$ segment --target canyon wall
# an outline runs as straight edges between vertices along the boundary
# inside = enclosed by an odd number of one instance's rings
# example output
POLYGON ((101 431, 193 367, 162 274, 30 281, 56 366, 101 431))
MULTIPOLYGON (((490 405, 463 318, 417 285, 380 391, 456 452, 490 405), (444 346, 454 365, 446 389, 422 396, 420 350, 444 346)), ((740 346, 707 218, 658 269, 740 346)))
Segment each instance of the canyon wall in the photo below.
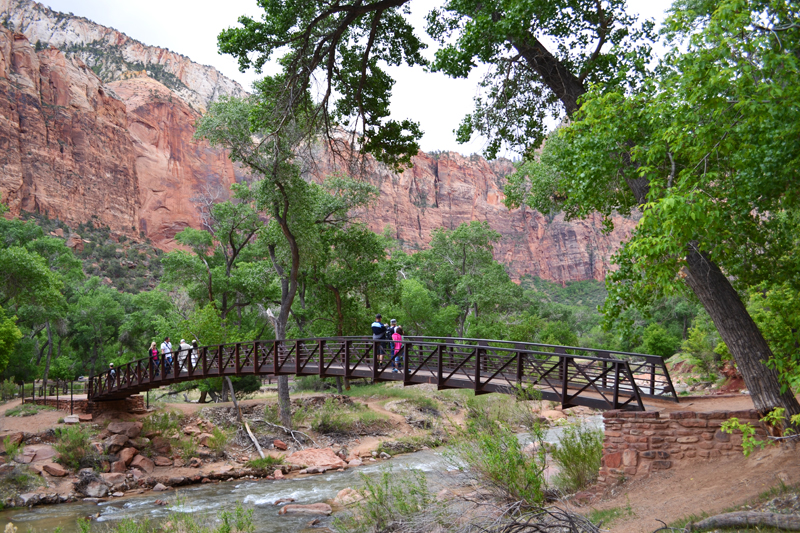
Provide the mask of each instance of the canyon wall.
MULTIPOLYGON (((20 28, 25 35, 0 26, 0 196, 13 212, 35 211, 75 224, 95 219, 120 234, 146 237, 163 249, 175 249, 174 235, 185 227, 201 228, 200 198, 227 199, 230 184, 245 179, 245 174, 230 162, 225 152, 193 140, 194 124, 203 109, 220 94, 240 94, 241 87, 209 67, 203 67, 169 51, 146 46, 120 33, 79 18, 57 13, 31 1, 0 0, 0 18, 11 28, 20 28), (131 70, 132 61, 146 60, 160 69, 131 70), (95 61, 93 69, 83 59, 95 61), (62 51, 42 42, 64 47, 62 51)), ((600 216, 581 221, 565 221, 562 214, 550 217, 527 209, 508 211, 503 204, 503 180, 514 168, 508 160, 488 161, 476 155, 468 157, 453 153, 419 154, 407 171, 398 174, 372 160, 364 178, 380 189, 380 199, 363 215, 370 228, 381 233, 386 227, 408 252, 426 248, 434 227, 452 228, 472 220, 485 221, 503 236, 495 248, 495 258, 504 264, 514 280, 529 275, 557 282, 604 278, 609 268, 609 257, 629 235, 636 222, 615 216, 615 231, 603 235, 600 216)), ((337 167, 329 157, 322 154, 318 172, 308 177, 320 181, 337 167)))

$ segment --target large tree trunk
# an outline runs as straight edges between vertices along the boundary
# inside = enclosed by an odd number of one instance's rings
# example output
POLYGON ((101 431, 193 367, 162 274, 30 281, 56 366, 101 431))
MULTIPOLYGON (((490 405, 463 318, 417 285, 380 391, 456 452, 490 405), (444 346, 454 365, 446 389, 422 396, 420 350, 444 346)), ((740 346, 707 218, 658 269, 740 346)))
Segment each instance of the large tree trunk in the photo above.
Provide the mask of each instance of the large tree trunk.
MULTIPOLYGON (((277 380, 278 398, 279 415, 282 425, 288 428, 292 428, 291 406, 288 379, 288 375, 280 375, 277 380)), ((286 324, 288 320, 288 312, 285 314, 281 311, 275 322, 276 339, 280 342, 284 342, 286 337, 286 324)))
POLYGON ((46 328, 48 339, 47 355, 45 365, 43 376, 43 386, 45 391, 47 391, 47 385, 48 381, 49 369, 51 361, 53 344, 52 335, 49 319, 46 324, 46 328))
POLYGON ((781 392, 779 374, 764 363, 772 357, 772 353, 761 332, 749 314, 739 295, 717 265, 692 248, 687 255, 686 282, 697 296, 710 316, 733 357, 749 391, 755 407, 762 415, 777 407, 784 407, 788 416, 800 413, 800 406, 791 391, 781 392))

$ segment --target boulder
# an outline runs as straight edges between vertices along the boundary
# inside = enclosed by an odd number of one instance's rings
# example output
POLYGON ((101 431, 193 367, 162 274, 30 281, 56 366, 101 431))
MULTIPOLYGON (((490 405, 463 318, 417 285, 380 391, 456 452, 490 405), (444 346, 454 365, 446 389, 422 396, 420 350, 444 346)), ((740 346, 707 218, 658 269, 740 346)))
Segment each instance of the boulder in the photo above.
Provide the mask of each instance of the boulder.
POLYGON ((119 453, 119 460, 123 462, 126 466, 130 464, 133 459, 138 453, 136 449, 131 447, 123 448, 119 453))
POLYGON ((126 479, 126 475, 123 473, 105 473, 100 475, 101 479, 107 484, 111 486, 124 483, 126 479))
POLYGON ((43 470, 50 475, 56 477, 63 477, 68 474, 67 470, 60 465, 53 463, 48 463, 42 466, 43 470))
POLYGON ((68 425, 72 425, 80 423, 80 418, 76 415, 72 415, 64 417, 64 423, 68 425))
POLYGON ((152 473, 155 467, 155 465, 153 461, 146 457, 141 455, 136 455, 133 459, 129 465, 133 468, 138 469, 148 474, 152 473))
POLYGON ((345 506, 359 501, 363 499, 363 496, 357 491, 353 489, 348 487, 338 492, 336 496, 333 500, 333 504, 339 506, 345 506))
POLYGON ((185 463, 184 462, 182 458, 178 457, 176 458, 175 458, 173 462, 173 466, 177 468, 183 467, 185 463))
POLYGON ((332 509, 330 505, 323 503, 318 503, 314 504, 303 505, 297 504, 288 504, 282 507, 279 512, 280 515, 289 514, 321 515, 328 516, 332 513, 332 509))
POLYGON ((363 462, 359 459, 352 459, 348 464, 348 466, 353 467, 362 466, 363 464, 363 462))
POLYGON ((202 460, 198 458, 194 457, 195 458, 191 458, 187 466, 191 468, 200 468, 202 465, 202 460))
POLYGON ((108 487, 103 483, 99 481, 93 481, 86 485, 84 489, 84 493, 87 497, 92 498, 102 498, 108 495, 108 487))
POLYGON ((287 450, 288 448, 287 444, 282 441, 278 439, 273 439, 273 444, 276 449, 283 450, 287 450))
POLYGON ((114 434, 103 441, 103 447, 106 453, 111 454, 115 454, 121 450, 128 442, 128 436, 121 434, 114 434))
POLYGON ((106 429, 113 434, 122 434, 129 438, 135 438, 140 435, 142 428, 142 422, 113 422, 108 425, 106 429))
POLYGON ((157 483, 153 488, 152 490, 155 491, 164 491, 168 490, 168 487, 161 483, 157 483))
MULTIPOLYGON (((105 497, 108 493, 108 487, 106 481, 95 474, 92 470, 87 468, 79 471, 78 476, 78 480, 73 483, 75 491, 85 497, 96 498, 100 498, 105 497)), ((112 474, 120 476, 124 479, 124 475, 120 474, 112 474)))
POLYGON ((15 432, 17 433, 12 433, 4 437, 0 442, 1 444, 7 438, 13 444, 17 445, 21 444, 24 440, 24 433, 20 432, 15 432))
POLYGON ((296 451, 286 458, 287 462, 293 464, 307 465, 309 467, 317 467, 340 468, 344 467, 346 463, 334 453, 331 448, 317 449, 312 448, 304 450, 296 451))
POLYGON ((284 477, 283 473, 280 469, 276 469, 273 474, 275 479, 277 480, 280 479, 284 479, 284 477))
POLYGON ((202 431, 198 428, 194 426, 187 426, 183 428, 183 430, 184 434, 189 435, 198 435, 202 433, 202 431))
POLYGON ((166 456, 170 455, 172 450, 170 443, 168 439, 160 436, 155 436, 157 437, 152 438, 152 444, 153 450, 157 455, 166 456))
POLYGON ((212 435, 208 433, 199 433, 195 438, 196 442, 201 446, 208 446, 208 443, 209 439, 213 438, 213 435, 212 435))
POLYGON ((162 467, 168 467, 173 465, 173 461, 170 459, 166 457, 160 456, 156 456, 153 460, 155 466, 162 467))
POLYGON ((113 473, 125 473, 127 468, 125 461, 121 460, 113 462, 111 464, 110 472, 113 473))
POLYGON ((79 414, 77 415, 79 419, 80 422, 91 422, 93 419, 93 415, 89 413, 84 413, 86 414, 79 414))
POLYGON ((133 439, 129 439, 129 444, 135 448, 140 450, 145 448, 151 444, 150 438, 142 437, 138 437, 133 439))
POLYGON ((45 444, 39 444, 35 445, 30 445, 25 448, 25 454, 33 453, 32 462, 46 461, 58 456, 58 454, 52 445, 45 444))
POLYGON ((168 478, 168 482, 167 485, 170 486, 178 486, 183 484, 186 482, 186 478, 182 476, 175 476, 168 478))

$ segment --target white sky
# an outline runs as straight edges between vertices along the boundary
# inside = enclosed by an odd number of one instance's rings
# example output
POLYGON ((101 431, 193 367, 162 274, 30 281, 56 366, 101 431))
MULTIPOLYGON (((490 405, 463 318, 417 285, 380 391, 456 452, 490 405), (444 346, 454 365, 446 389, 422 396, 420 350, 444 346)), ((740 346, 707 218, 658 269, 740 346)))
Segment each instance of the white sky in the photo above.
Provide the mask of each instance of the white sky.
MULTIPOLYGON (((259 9, 255 0, 226 0, 219 2, 188 0, 38 0, 52 9, 85 17, 97 23, 114 28, 148 45, 163 47, 190 57, 195 62, 214 66, 227 76, 238 81, 248 90, 257 76, 252 72, 240 73, 233 57, 218 55, 216 39, 221 29, 236 26, 239 15, 247 15, 259 19, 263 11, 259 9)), ((425 134, 421 141, 423 151, 446 150, 466 154, 483 152, 484 141, 478 138, 465 145, 457 144, 453 133, 464 115, 472 111, 474 98, 481 73, 476 71, 467 79, 456 80, 437 73, 427 73, 418 68, 401 67, 390 71, 396 81, 391 104, 393 118, 400 119, 409 118, 420 123, 425 134)), ((630 10, 657 21, 662 20, 672 0, 629 0, 630 10)), ((420 22, 418 36, 427 39, 422 21, 432 6, 441 4, 441 0, 412 0, 412 16, 420 22)), ((425 55, 432 57, 434 47, 431 41, 425 55)))

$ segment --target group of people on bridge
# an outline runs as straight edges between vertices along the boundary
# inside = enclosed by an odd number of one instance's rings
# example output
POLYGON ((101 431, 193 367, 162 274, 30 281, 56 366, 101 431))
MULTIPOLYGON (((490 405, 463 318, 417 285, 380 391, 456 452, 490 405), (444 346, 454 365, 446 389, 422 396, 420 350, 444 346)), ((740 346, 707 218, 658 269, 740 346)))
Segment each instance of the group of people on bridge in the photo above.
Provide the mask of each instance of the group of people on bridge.
MULTIPOLYGON (((188 370, 196 367, 199 355, 199 349, 197 340, 193 340, 191 344, 188 344, 185 339, 181 339, 178 349, 174 350, 169 336, 166 336, 160 347, 160 351, 156 346, 156 341, 152 342, 148 350, 148 358, 152 362, 153 376, 159 376, 162 368, 162 360, 165 375, 170 375, 173 371, 173 363, 177 362, 177 368, 188 370)), ((116 370, 113 363, 109 363, 108 377, 109 383, 113 383, 116 378, 116 370)))
POLYGON ((371 326, 373 340, 392 341, 377 343, 377 352, 379 363, 383 363, 384 355, 388 354, 392 359, 392 372, 394 373, 402 371, 405 363, 405 347, 403 343, 403 328, 397 324, 397 320, 392 318, 388 324, 381 322, 382 318, 382 314, 377 314, 375 320, 371 326))

